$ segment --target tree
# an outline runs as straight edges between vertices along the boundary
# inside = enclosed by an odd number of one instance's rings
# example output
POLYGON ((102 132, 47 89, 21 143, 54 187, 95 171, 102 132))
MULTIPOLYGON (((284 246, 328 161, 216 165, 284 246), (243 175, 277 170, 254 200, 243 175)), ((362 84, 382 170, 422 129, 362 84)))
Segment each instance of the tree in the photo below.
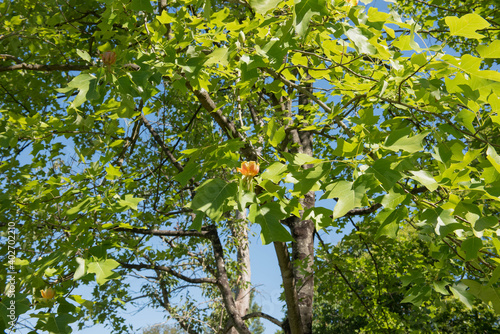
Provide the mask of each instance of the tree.
POLYGON ((143 334, 181 334, 186 333, 177 328, 166 324, 162 324, 160 325, 156 325, 143 329, 143 334))
POLYGON ((366 221, 354 223, 355 229, 337 245, 329 245, 320 237, 320 248, 317 253, 317 267, 315 271, 317 279, 314 310, 313 333, 375 333, 384 332, 384 324, 391 328, 391 333, 500 333, 500 325, 498 317, 493 310, 476 303, 470 311, 459 301, 452 297, 447 289, 434 280, 436 276, 440 276, 432 258, 427 252, 425 244, 419 239, 419 235, 409 229, 399 233, 393 242, 388 242, 382 238, 374 238, 380 226, 380 222, 366 221), (412 304, 406 302, 405 298, 414 285, 415 278, 411 276, 418 276, 417 280, 424 281, 435 286, 437 291, 429 291, 426 300, 412 304), (407 263, 412 263, 410 271, 407 263))
MULTIPOLYGON (((498 281, 499 240, 497 236, 500 189, 499 123, 499 72, 485 66, 498 56, 496 45, 486 45, 483 31, 496 25, 477 14, 445 16, 446 36, 478 42, 477 55, 446 55, 451 38, 427 47, 416 42, 417 25, 353 1, 292 1, 264 0, 240 1, 142 0, 64 1, 50 0, 41 2, 21 1, 0 3, 4 24, 0 29, 2 89, 0 128, 1 183, 0 208, 3 233, 1 279, 7 286, 0 313, 4 327, 21 326, 28 315, 35 319, 32 327, 54 333, 70 333, 70 323, 107 322, 116 333, 131 331, 125 320, 114 313, 124 305, 146 299, 151 306, 165 309, 187 333, 250 333, 249 320, 260 316, 291 334, 312 333, 314 284, 315 231, 340 231, 352 216, 380 222, 375 235, 394 247, 397 233, 418 233, 434 280, 410 274, 411 286, 402 302, 424 303, 437 293, 452 296, 470 307, 479 300, 499 313, 498 281), (260 225, 262 241, 275 251, 283 281, 286 317, 283 322, 261 312, 249 312, 251 284, 248 234, 250 224, 260 225), (77 286, 95 286, 92 298, 75 293, 77 286), (141 281, 142 290, 135 295, 129 287, 133 278, 141 281), (40 291, 55 290, 54 298, 42 298, 40 291), (328 207, 318 206, 316 199, 330 199, 328 207), (10 301, 17 306, 11 319, 10 301)), ((383 322, 380 327, 389 333, 395 326, 383 322)), ((412 273, 413 262, 401 264, 412 273)))

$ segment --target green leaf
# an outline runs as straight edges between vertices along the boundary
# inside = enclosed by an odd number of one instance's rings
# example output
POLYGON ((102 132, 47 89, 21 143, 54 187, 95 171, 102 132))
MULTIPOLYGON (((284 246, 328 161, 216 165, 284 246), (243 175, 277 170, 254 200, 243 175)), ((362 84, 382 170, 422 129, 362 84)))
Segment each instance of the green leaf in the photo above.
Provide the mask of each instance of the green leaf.
POLYGON ((435 191, 438 187, 438 185, 437 181, 433 178, 432 174, 426 171, 408 171, 413 175, 412 178, 413 179, 419 182, 431 191, 435 191))
POLYGON ((132 0, 130 7, 132 10, 137 11, 144 11, 149 13, 153 13, 154 11, 154 9, 152 5, 150 0, 132 0))
POLYGON ((250 0, 250 5, 253 10, 257 13, 262 15, 266 14, 269 10, 276 8, 277 6, 281 1, 282 0, 250 0))
POLYGON ((268 124, 266 133, 269 138, 269 142, 273 147, 277 147, 285 137, 285 135, 286 135, 284 126, 278 128, 277 124, 275 123, 274 118, 271 118, 271 119, 268 124))
POLYGON ((279 162, 274 162, 266 168, 264 172, 262 173, 261 178, 264 180, 269 180, 275 183, 277 183, 281 180, 283 173, 287 172, 287 167, 286 165, 279 162))
POLYGON ((76 51, 79 56, 84 60, 88 62, 91 62, 91 58, 89 54, 88 53, 88 52, 77 49, 76 51))
POLYGON ((482 241, 480 238, 474 237, 469 237, 463 241, 461 245, 461 249, 465 252, 466 255, 465 260, 468 261, 475 259, 477 256, 478 251, 483 247, 482 241))
POLYGON ((378 180, 382 183, 383 188, 387 191, 393 188, 396 183, 402 178, 402 174, 395 170, 391 169, 391 162, 385 159, 379 159, 365 172, 369 173, 373 173, 378 180))
POLYGON ((376 217, 376 221, 380 222, 381 224, 377 231, 375 235, 376 240, 383 236, 389 238, 394 239, 397 237, 397 233, 399 229, 399 223, 404 220, 408 216, 408 212, 407 208, 403 206, 396 210, 387 209, 383 209, 376 217))
POLYGON ((434 209, 426 209, 422 214, 420 218, 423 223, 433 226, 436 234, 444 237, 448 234, 458 229, 462 229, 464 227, 455 220, 452 209, 443 210, 442 208, 438 208, 434 209))
POLYGON ((298 166, 300 166, 308 164, 315 164, 319 163, 324 162, 323 160, 315 158, 306 154, 301 153, 291 154, 286 152, 282 152, 283 155, 286 159, 288 161, 292 164, 298 166))
POLYGON ((393 188, 383 197, 381 204, 382 204, 384 208, 390 209, 394 209, 401 203, 408 198, 409 195, 405 192, 404 191, 401 187, 398 186, 393 188))
POLYGON ((491 303, 496 314, 500 314, 500 291, 495 288, 490 286, 484 285, 476 281, 468 279, 465 279, 461 281, 470 288, 469 291, 470 293, 487 304, 491 303))
POLYGON ((223 66, 227 66, 228 64, 228 48, 223 47, 215 49, 210 55, 209 55, 207 60, 205 61, 205 65, 219 64, 223 66))
POLYGON ((87 197, 71 208, 66 211, 67 216, 68 215, 72 215, 75 214, 79 212, 86 212, 89 207, 91 206, 92 202, 92 198, 89 198, 87 197))
POLYGON ((433 282, 434 290, 442 294, 443 295, 449 295, 449 293, 447 289, 445 288, 450 284, 446 281, 442 280, 441 281, 433 282))
POLYGON ((105 177, 108 180, 114 180, 120 177, 121 177, 122 174, 119 167, 116 167, 111 165, 105 169, 107 173, 105 177))
POLYGON ((474 225, 474 229, 477 231, 482 231, 493 227, 499 223, 499 219, 497 217, 491 216, 487 216, 489 217, 482 217, 475 221, 474 225))
POLYGON ((192 223, 189 227, 190 230, 194 230, 201 231, 202 226, 203 222, 203 218, 205 217, 205 214, 201 212, 196 212, 195 214, 195 218, 194 218, 192 223))
POLYGON ((68 314, 59 314, 48 313, 44 314, 34 315, 39 318, 36 327, 42 329, 50 334, 67 334, 72 332, 72 328, 68 325, 74 322, 78 319, 68 314))
POLYGON ((368 54, 368 55, 372 55, 377 53, 377 51, 376 47, 371 44, 366 36, 362 34, 362 32, 357 26, 356 28, 350 29, 345 33, 348 38, 353 42, 357 49, 359 53, 368 54))
POLYGON ((76 258, 76 262, 78 263, 78 267, 75 272, 73 278, 73 280, 77 280, 86 275, 87 274, 87 270, 86 263, 85 259, 81 258, 76 258))
POLYGON ((398 130, 391 132, 385 142, 384 147, 392 151, 396 151, 402 150, 410 153, 414 153, 423 150, 422 141, 431 131, 424 131, 417 135, 410 137, 408 136, 411 129, 407 128, 409 129, 398 130))
POLYGON ((129 208, 137 211, 139 203, 145 199, 143 198, 134 198, 132 194, 126 194, 124 198, 119 200, 118 203, 120 206, 127 207, 129 208))
POLYGON ((107 259, 96 262, 91 262, 87 264, 87 272, 96 274, 96 282, 100 285, 105 284, 109 279, 117 278, 117 274, 115 272, 111 271, 121 265, 116 261, 112 259, 107 259))
POLYGON ((450 16, 445 17, 445 21, 450 29, 450 35, 455 36, 459 36, 468 38, 481 39, 485 36, 477 33, 475 31, 486 28, 490 26, 490 24, 480 16, 476 14, 467 14, 459 18, 450 16))
POLYGON ((295 0, 294 11, 294 26, 296 34, 302 37, 306 32, 309 26, 309 24, 313 16, 318 15, 325 12, 326 6, 326 0, 295 0))
POLYGON ((313 220, 315 223, 316 232, 326 227, 331 226, 338 226, 331 217, 333 213, 333 211, 329 209, 322 207, 315 207, 305 211, 303 215, 303 220, 313 220))
POLYGON ((488 45, 480 45, 476 48, 478 52, 482 58, 500 58, 500 40, 494 40, 488 45))
POLYGON ((487 158, 496 170, 500 173, 500 157, 492 146, 488 145, 487 154, 487 158))
POLYGON ((187 164, 184 168, 183 171, 178 174, 174 176, 174 180, 179 182, 182 186, 186 186, 190 179, 191 180, 199 171, 200 167, 199 163, 196 158, 191 158, 187 164))
POLYGON ((319 190, 319 186, 318 181, 324 177, 330 172, 331 168, 331 163, 321 163, 323 164, 318 164, 311 168, 300 170, 291 174, 298 182, 294 184, 294 186, 292 194, 299 197, 303 196, 308 192, 312 190, 319 190))
POLYGON ((255 191, 249 191, 243 187, 243 185, 242 184, 239 188, 238 197, 239 210, 242 211, 246 210, 246 207, 248 203, 253 203, 257 200, 256 199, 255 191))
POLYGON ((473 112, 469 110, 465 109, 462 109, 456 116, 456 120, 465 126, 470 132, 474 133, 475 131, 473 123, 476 118, 476 114, 473 112))
POLYGON ((229 183, 219 179, 210 179, 206 181, 196 189, 196 194, 192 202, 191 207, 194 210, 203 212, 211 219, 218 221, 226 209, 226 204, 230 200, 234 200, 237 193, 237 189, 238 187, 236 183, 229 183))
POLYGON ((78 89, 80 91, 75 98, 72 103, 72 107, 77 108, 86 101, 96 97, 96 87, 97 81, 96 77, 90 74, 85 73, 81 73, 81 74, 72 79, 68 84, 67 88, 58 89, 59 92, 65 93, 74 89, 78 89))
POLYGON ((453 285, 449 287, 454 296, 464 304, 467 308, 471 310, 474 302, 474 298, 472 294, 467 291, 467 287, 466 285, 462 283, 458 283, 453 285))
POLYGON ((342 180, 337 180, 332 183, 326 187, 325 193, 320 199, 329 198, 338 198, 337 202, 334 207, 333 214, 333 219, 339 218, 344 216, 349 210, 362 206, 362 200, 364 196, 365 192, 365 186, 359 185, 353 188, 353 183, 348 181, 342 180))
POLYGON ((280 220, 286 217, 286 214, 281 206, 276 202, 272 202, 261 205, 254 204, 250 206, 248 218, 252 223, 258 223, 261 227, 261 239, 264 244, 269 244, 270 242, 279 241, 284 242, 293 241, 292 237, 286 228, 282 224, 280 220))

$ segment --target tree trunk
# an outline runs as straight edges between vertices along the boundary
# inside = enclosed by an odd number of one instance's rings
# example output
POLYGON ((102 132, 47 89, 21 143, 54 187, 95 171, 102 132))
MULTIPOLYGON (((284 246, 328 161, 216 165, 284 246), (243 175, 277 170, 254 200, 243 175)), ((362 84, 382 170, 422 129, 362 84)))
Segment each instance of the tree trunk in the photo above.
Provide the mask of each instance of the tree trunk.
MULTIPOLYGON (((236 213, 236 221, 231 223, 230 227, 233 236, 237 245, 237 261, 241 270, 235 290, 235 302, 236 310, 240 317, 244 317, 247 313, 250 307, 251 283, 251 276, 250 257, 248 237, 248 228, 246 220, 246 216, 244 212, 238 211, 236 213)), ((226 333, 231 334, 237 334, 237 330, 233 327, 226 333)))
MULTIPOLYGON (((291 305, 293 298, 287 299, 288 317, 290 328, 290 333, 311 334, 313 317, 312 308, 313 304, 314 284, 313 266, 314 260, 314 236, 315 226, 313 220, 302 220, 298 217, 293 216, 285 220, 295 241, 292 244, 292 263, 295 291, 298 305, 291 305), (296 328, 295 316, 290 312, 298 308, 301 327, 300 331, 296 328)), ((313 156, 313 136, 311 132, 305 131, 300 131, 294 130, 290 131, 291 141, 298 146, 292 151, 295 153, 301 153, 313 156)), ((315 196, 314 191, 309 191, 300 202, 304 210, 314 207, 315 203, 315 196)), ((304 107, 311 102, 305 94, 299 94, 299 114, 305 116, 307 112, 304 107)), ((311 92, 313 91, 311 84, 306 84, 304 88, 311 92)), ((283 268, 282 273, 285 290, 291 286, 285 284, 285 278, 283 268)), ((313 167, 313 165, 304 165, 303 168, 306 169, 313 167)), ((285 296, 290 293, 290 292, 285 291, 285 296)))

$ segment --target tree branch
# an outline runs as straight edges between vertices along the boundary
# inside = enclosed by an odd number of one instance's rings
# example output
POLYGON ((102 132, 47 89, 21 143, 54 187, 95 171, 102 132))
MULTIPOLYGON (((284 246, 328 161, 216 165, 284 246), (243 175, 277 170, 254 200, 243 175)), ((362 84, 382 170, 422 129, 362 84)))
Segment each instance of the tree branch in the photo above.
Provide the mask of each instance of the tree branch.
POLYGON ((160 135, 156 132, 147 119, 144 114, 141 113, 141 119, 142 121, 153 137, 154 139, 160 147, 167 157, 176 168, 181 173, 184 169, 184 167, 179 163, 170 150, 162 139, 160 135))
MULTIPOLYGON (((91 65, 65 64, 50 65, 40 64, 31 64, 21 63, 16 65, 4 66, 0 66, 0 72, 15 71, 21 70, 38 71, 44 71, 48 72, 53 71, 81 71, 89 69, 93 66, 91 65)), ((140 70, 140 66, 132 63, 129 63, 122 66, 131 70, 136 71, 140 70)))
MULTIPOLYGON (((308 96, 312 100, 315 102, 328 113, 332 114, 333 110, 329 107, 322 101, 307 89, 288 80, 282 76, 271 69, 267 68, 261 68, 261 70, 267 73, 273 77, 273 78, 282 82, 289 87, 293 88, 297 90, 301 93, 308 96)), ((353 135, 349 127, 347 127, 337 115, 334 118, 335 123, 340 126, 349 137, 352 137, 353 135)))
POLYGON ((243 320, 247 320, 252 318, 256 318, 258 317, 263 318, 275 324, 280 327, 282 327, 284 323, 275 318, 265 313, 261 312, 253 312, 242 317, 243 320))
POLYGON ((196 284, 201 284, 205 283, 212 284, 216 284, 217 282, 215 279, 207 277, 203 278, 194 278, 188 277, 177 272, 170 267, 160 265, 140 264, 131 264, 119 262, 122 267, 129 269, 149 269, 158 270, 169 273, 173 276, 189 283, 196 284))
POLYGON ((193 230, 184 231, 182 230, 161 230, 151 229, 129 228, 115 228, 111 231, 120 232, 128 232, 137 234, 159 236, 183 237, 198 237, 206 239, 210 239, 209 230, 204 228, 202 228, 200 232, 193 230))
POLYGON ((219 109, 206 90, 203 89, 199 90, 195 90, 187 80, 186 82, 186 87, 192 91, 195 95, 203 107, 208 111, 210 115, 216 122, 221 128, 228 137, 238 139, 239 139, 247 144, 240 150, 241 154, 248 160, 257 160, 257 154, 251 144, 247 142, 246 138, 238 131, 232 122, 227 119, 219 109))

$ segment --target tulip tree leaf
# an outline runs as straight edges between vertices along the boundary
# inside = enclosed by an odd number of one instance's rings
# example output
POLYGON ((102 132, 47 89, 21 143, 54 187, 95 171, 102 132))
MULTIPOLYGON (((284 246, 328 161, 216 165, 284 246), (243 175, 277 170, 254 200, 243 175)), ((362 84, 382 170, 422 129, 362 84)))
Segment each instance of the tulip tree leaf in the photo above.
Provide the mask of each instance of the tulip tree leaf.
POLYGON ((270 9, 276 8, 277 4, 282 1, 280 0, 250 0, 250 6, 254 9, 256 13, 263 15, 267 13, 270 9))
POLYGON ((413 175, 412 178, 419 182, 431 191, 435 191, 438 187, 438 184, 433 177, 428 171, 411 171, 409 172, 413 175))
POLYGON ((294 241, 290 234, 280 221, 282 219, 286 217, 286 214, 281 206, 276 202, 272 202, 261 205, 254 204, 250 206, 248 218, 251 222, 259 224, 261 227, 261 239, 264 244, 269 244, 270 242, 279 241, 283 242, 294 241))
POLYGON ((392 151, 397 151, 402 150, 410 153, 414 153, 423 150, 422 140, 428 135, 430 131, 425 131, 417 135, 409 137, 408 133, 408 129, 394 131, 388 136, 386 141, 384 147, 392 151))
POLYGON ((488 146, 487 153, 487 158, 496 170, 500 173, 500 157, 492 146, 488 146))
POLYGON ((339 180, 334 182, 326 187, 325 193, 322 197, 322 199, 327 198, 337 198, 337 202, 334 207, 333 214, 333 219, 339 218, 344 216, 349 210, 362 206, 362 200, 365 194, 365 187, 362 183, 354 187, 352 182, 347 181, 343 180, 339 180))
POLYGON ((303 36, 306 32, 313 16, 318 15, 325 11, 326 7, 326 0, 295 0, 294 13, 294 23, 295 31, 299 36, 303 36))
POLYGON ((482 58, 500 58, 500 40, 494 40, 488 45, 480 45, 476 48, 478 52, 482 58))
POLYGON ((154 9, 152 5, 151 6, 151 1, 147 0, 132 0, 131 5, 131 9, 135 10, 136 11, 144 11, 149 13, 153 13, 154 11, 154 9))
POLYGON ((227 202, 236 196, 238 187, 236 183, 226 182, 220 179, 209 179, 197 188, 196 194, 191 205, 192 210, 204 212, 209 218, 216 220, 220 219, 226 207, 227 202))
POLYGON ((382 185, 386 191, 390 190, 402 177, 401 173, 391 168, 391 163, 387 160, 383 159, 379 159, 366 171, 369 173, 373 173, 378 180, 382 183, 382 185))
POLYGON ((49 313, 45 314, 36 315, 39 319, 37 323, 37 327, 41 328, 46 331, 50 334, 62 334, 71 333, 72 330, 69 324, 74 322, 78 319, 68 314, 60 314, 49 313))
POLYGON ((96 282, 100 285, 105 284, 109 280, 117 277, 117 274, 115 272, 111 271, 119 266, 118 262, 112 259, 107 259, 101 261, 95 262, 91 262, 87 264, 87 272, 96 274, 96 282))
POLYGON ((476 31, 482 29, 489 27, 490 25, 487 21, 480 16, 476 14, 467 14, 459 18, 451 16, 445 17, 445 21, 450 29, 450 34, 453 36, 459 36, 469 38, 480 39, 484 37, 483 35, 477 33, 476 31))
POLYGON ((466 256, 465 260, 468 261, 477 258, 477 254, 478 252, 483 246, 481 239, 476 237, 470 237, 463 241, 461 245, 461 249, 465 252, 466 256))
POLYGON ((469 289, 468 292, 473 295, 480 299, 484 302, 493 306, 493 308, 497 314, 500 314, 500 289, 489 286, 484 285, 476 281, 474 281, 469 279, 465 279, 461 281, 470 288, 469 289))

